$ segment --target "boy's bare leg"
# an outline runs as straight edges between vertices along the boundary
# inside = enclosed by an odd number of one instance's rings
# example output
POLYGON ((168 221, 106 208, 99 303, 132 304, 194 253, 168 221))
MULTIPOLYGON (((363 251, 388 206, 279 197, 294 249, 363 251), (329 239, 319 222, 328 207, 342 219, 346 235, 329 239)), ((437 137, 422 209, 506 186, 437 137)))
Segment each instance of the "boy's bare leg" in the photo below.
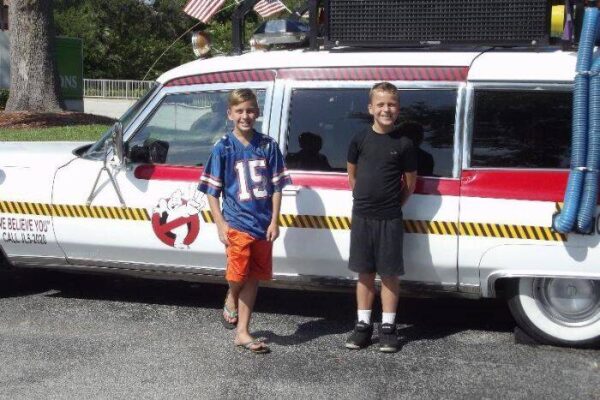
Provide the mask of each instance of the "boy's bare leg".
POLYGON ((358 281, 356 290, 357 306, 358 310, 371 310, 374 302, 376 292, 375 285, 375 273, 359 273, 358 281))
MULTIPOLYGON (((240 292, 243 286, 243 283, 231 281, 228 281, 229 289, 226 296, 225 301, 225 305, 229 311, 238 311, 238 306, 239 300, 238 302, 240 292)), ((229 322, 234 324, 238 317, 231 317, 224 312, 224 318, 229 322)))
POLYGON ((239 293, 238 308, 238 321, 236 335, 234 342, 236 344, 244 344, 250 342, 254 339, 249 332, 249 325, 257 293, 258 285, 258 280, 250 277, 243 285, 239 293))
POLYGON ((381 278, 382 282, 381 296, 382 308, 383 313, 396 313, 399 297, 399 277, 395 276, 387 276, 381 278))

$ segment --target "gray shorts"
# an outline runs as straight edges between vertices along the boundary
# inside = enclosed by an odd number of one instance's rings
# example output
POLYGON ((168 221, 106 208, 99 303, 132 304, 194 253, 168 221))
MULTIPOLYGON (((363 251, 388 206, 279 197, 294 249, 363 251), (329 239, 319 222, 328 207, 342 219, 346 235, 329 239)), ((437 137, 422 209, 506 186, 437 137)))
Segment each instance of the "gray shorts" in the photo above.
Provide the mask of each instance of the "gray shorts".
POLYGON ((403 221, 401 217, 399 218, 383 220, 367 218, 353 215, 351 226, 350 254, 349 261, 349 269, 354 272, 361 273, 371 273, 375 272, 381 276, 399 276, 404 274, 403 253, 403 221))

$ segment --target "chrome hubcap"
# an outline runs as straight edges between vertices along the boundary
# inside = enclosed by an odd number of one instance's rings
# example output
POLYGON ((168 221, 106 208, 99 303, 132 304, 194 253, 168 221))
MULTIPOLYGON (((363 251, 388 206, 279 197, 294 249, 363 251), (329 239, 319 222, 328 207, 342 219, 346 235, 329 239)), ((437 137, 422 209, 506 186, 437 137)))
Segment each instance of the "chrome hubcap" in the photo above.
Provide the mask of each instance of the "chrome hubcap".
POLYGON ((540 308, 549 317, 559 324, 566 326, 577 326, 579 327, 589 325, 600 320, 600 281, 593 280, 579 279, 538 278, 534 280, 534 294, 540 308))

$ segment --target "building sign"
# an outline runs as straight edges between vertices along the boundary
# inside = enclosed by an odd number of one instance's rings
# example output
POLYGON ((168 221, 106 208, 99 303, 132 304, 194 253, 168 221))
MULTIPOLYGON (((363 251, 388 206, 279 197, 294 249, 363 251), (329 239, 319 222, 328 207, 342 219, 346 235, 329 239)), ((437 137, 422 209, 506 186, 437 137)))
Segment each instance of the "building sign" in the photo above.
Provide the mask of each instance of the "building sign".
POLYGON ((66 100, 83 99, 83 47, 81 39, 64 37, 56 37, 56 58, 58 73, 60 78, 61 92, 62 98, 66 100))

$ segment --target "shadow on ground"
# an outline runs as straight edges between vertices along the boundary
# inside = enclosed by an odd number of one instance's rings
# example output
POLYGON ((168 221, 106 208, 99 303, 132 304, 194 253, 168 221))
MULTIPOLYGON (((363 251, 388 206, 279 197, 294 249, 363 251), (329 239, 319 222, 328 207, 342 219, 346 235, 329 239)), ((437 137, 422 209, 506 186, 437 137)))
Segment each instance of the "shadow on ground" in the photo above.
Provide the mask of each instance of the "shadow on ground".
MULTIPOLYGON (((0 279, 0 298, 38 294, 55 297, 86 299, 206 308, 215 310, 215 315, 219 315, 226 289, 224 285, 141 279, 103 275, 75 274, 41 270, 29 271, 19 271, 0 279)), ((467 330, 475 330, 497 332, 512 332, 515 324, 505 303, 499 300, 474 300, 447 298, 440 299, 416 298, 402 298, 397 318, 400 336, 404 342, 428 339, 434 340, 467 330)), ((352 330, 355 313, 355 301, 353 292, 333 293, 261 288, 255 309, 260 313, 290 315, 311 318, 311 320, 299 324, 292 335, 280 335, 269 330, 254 332, 257 336, 265 337, 269 342, 285 346, 302 344, 324 335, 346 334, 352 330)), ((380 321, 380 315, 375 312, 374 321, 380 321)))

